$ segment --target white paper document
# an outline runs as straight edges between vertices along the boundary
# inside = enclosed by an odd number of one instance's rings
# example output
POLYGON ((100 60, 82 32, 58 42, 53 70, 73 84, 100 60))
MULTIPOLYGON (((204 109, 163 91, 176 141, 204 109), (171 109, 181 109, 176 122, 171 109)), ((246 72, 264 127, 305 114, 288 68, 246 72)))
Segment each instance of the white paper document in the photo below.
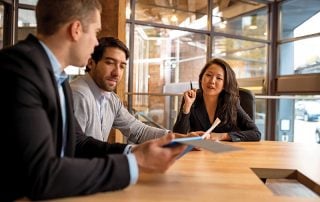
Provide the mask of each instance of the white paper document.
POLYGON ((231 145, 224 144, 218 141, 208 140, 207 139, 208 135, 210 138, 210 134, 219 123, 221 122, 219 118, 216 118, 214 122, 210 128, 201 136, 193 137, 179 138, 172 140, 172 142, 164 146, 167 147, 172 147, 180 144, 184 144, 189 145, 178 157, 179 158, 185 154, 190 151, 195 147, 196 147, 208 150, 212 152, 217 153, 232 151, 240 150, 242 149, 231 145))
POLYGON ((235 151, 243 149, 232 145, 223 143, 223 142, 211 140, 205 140, 200 136, 196 137, 180 138, 178 138, 173 140, 172 142, 165 146, 166 147, 170 147, 175 146, 180 144, 184 144, 189 145, 178 157, 179 158, 183 156, 185 154, 190 151, 195 147, 202 148, 200 149, 205 149, 214 153, 218 153, 234 151, 235 151))

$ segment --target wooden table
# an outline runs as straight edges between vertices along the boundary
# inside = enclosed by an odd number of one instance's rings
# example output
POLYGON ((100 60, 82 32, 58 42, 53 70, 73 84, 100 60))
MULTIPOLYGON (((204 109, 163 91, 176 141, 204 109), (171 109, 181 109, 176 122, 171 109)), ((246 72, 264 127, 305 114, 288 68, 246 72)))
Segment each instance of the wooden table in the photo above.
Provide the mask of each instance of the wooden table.
MULTIPOLYGON (((231 202, 237 201, 254 202, 296 202, 320 201, 320 144, 315 144, 309 145, 298 143, 293 143, 266 141, 254 142, 224 143, 243 148, 243 150, 218 154, 207 151, 193 151, 187 154, 180 159, 164 174, 145 174, 141 175, 138 183, 123 190, 112 192, 100 193, 88 196, 67 198, 53 201, 93 201, 132 202, 171 201, 178 202, 193 201, 202 202, 206 201, 231 202), (260 178, 294 178, 313 189, 315 193, 313 196, 283 196, 283 194, 278 195, 272 192, 260 178)), ((297 190, 290 191, 288 188, 287 193, 295 195, 297 190)))

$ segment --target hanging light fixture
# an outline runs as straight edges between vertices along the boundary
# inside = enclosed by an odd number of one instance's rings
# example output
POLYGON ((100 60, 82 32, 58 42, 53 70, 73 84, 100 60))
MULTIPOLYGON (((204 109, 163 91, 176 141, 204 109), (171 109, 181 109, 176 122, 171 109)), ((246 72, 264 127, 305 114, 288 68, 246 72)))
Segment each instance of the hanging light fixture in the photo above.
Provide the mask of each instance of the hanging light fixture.
POLYGON ((218 24, 218 26, 222 29, 226 28, 227 22, 227 20, 223 17, 219 15, 213 15, 211 16, 217 19, 217 20, 212 23, 217 24, 218 24))
POLYGON ((249 29, 254 30, 258 28, 257 23, 257 15, 252 15, 251 18, 251 23, 249 27, 249 29))
POLYGON ((178 18, 176 14, 175 13, 171 16, 170 20, 175 23, 179 22, 178 21, 178 18))

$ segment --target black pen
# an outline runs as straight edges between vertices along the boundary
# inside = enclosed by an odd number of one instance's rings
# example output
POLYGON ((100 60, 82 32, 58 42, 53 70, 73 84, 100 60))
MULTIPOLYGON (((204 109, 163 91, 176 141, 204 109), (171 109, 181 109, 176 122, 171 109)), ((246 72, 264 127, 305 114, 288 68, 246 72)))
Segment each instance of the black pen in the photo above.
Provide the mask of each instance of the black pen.
POLYGON ((190 88, 192 91, 193 88, 192 81, 190 79, 190 88))

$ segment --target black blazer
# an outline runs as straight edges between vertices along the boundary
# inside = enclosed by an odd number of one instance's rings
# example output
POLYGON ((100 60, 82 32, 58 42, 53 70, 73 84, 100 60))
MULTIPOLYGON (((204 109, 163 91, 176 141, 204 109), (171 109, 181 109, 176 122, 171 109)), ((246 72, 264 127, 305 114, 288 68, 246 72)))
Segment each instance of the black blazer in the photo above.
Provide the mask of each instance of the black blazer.
MULTIPOLYGON (((205 131, 209 129, 211 125, 208 114, 206 110, 204 100, 201 91, 197 91, 196 99, 191 108, 189 114, 184 114, 182 110, 184 103, 184 99, 183 99, 178 116, 173 128, 173 132, 184 133, 195 131, 205 131)), ((259 141, 261 137, 261 133, 260 132, 255 124, 245 111, 244 111, 240 105, 240 102, 238 102, 237 107, 237 128, 228 123, 223 125, 221 123, 212 131, 218 133, 227 133, 231 137, 231 141, 259 141)), ((217 108, 216 115, 223 113, 219 111, 219 105, 217 108)), ((223 122, 220 116, 221 122, 223 122)))
POLYGON ((122 153, 126 145, 122 144, 108 144, 84 135, 73 114, 72 98, 68 80, 62 84, 66 98, 68 129, 65 157, 60 158, 62 126, 59 96, 56 83, 50 61, 39 41, 30 34, 27 39, 12 47, 0 51, 0 92, 2 96, 0 103, 1 125, 0 124, 1 134, 0 153, 1 157, 0 188, 0 201, 13 200, 20 197, 28 197, 32 199, 43 199, 76 195, 88 194, 103 191, 120 189, 128 186, 130 179, 127 156, 118 154, 106 155, 113 153, 122 153))

